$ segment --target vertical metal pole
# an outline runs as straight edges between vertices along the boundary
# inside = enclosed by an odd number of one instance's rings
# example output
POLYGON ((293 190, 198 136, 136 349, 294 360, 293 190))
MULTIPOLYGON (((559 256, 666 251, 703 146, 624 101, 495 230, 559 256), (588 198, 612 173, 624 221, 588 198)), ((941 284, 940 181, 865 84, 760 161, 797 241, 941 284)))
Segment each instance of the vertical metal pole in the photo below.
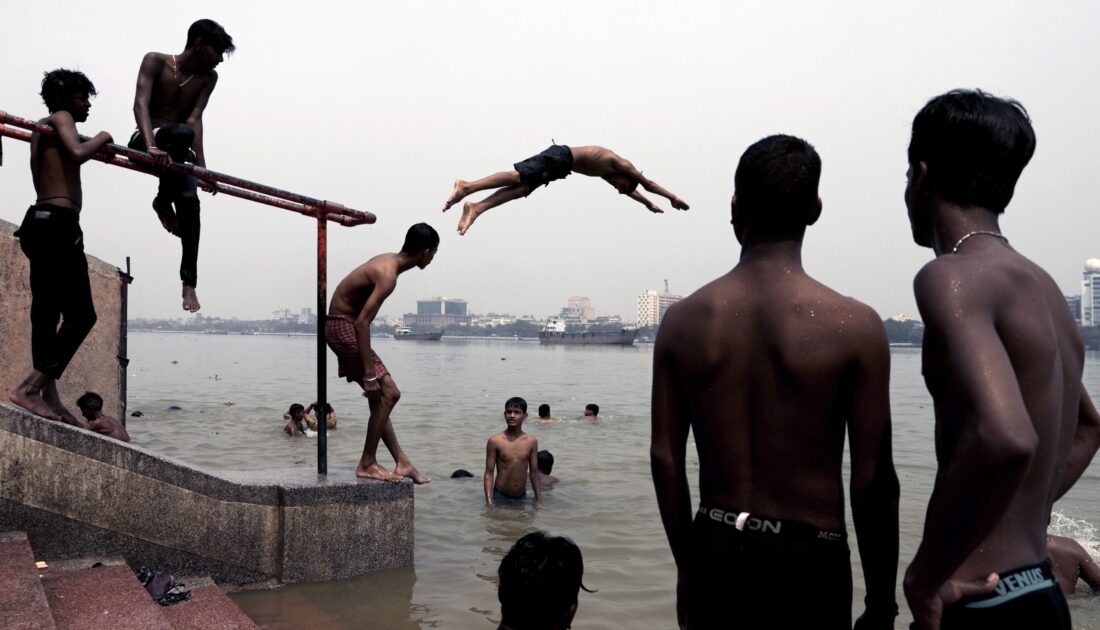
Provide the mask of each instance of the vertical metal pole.
POLYGON ((327 368, 327 348, 325 332, 327 309, 327 211, 323 206, 316 207, 317 227, 317 365, 318 390, 316 416, 318 420, 318 474, 327 475, 327 394, 326 390, 327 368))

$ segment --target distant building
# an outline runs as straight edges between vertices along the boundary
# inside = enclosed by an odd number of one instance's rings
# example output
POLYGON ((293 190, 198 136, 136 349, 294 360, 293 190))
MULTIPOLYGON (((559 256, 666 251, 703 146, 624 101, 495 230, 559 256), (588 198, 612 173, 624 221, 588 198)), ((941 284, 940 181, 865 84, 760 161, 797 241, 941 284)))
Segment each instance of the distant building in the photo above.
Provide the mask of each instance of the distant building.
POLYGON ((913 318, 909 317, 902 313, 898 313, 893 316, 889 319, 899 322, 917 321, 913 318))
POLYGON ((682 295, 672 294, 667 291, 661 292, 653 289, 649 289, 642 292, 638 297, 637 304, 638 326, 652 326, 659 325, 669 307, 683 299, 682 295))
POLYGON ((1081 326, 1082 320, 1081 308, 1082 306, 1082 297, 1078 294, 1073 296, 1064 296, 1068 306, 1076 322, 1081 326))
POLYGON ((1100 258, 1090 258, 1085 263, 1082 284, 1080 322, 1082 326, 1100 326, 1100 258))
POLYGON ((584 296, 573 296, 568 299, 567 306, 563 309, 561 314, 567 318, 578 319, 582 324, 595 319, 595 310, 589 298, 584 296))
POLYGON ((463 299, 440 297, 417 300, 417 312, 404 315, 404 325, 416 328, 431 328, 436 329, 459 325, 468 325, 470 320, 467 302, 463 299))
POLYGON ((297 320, 299 324, 316 324, 317 320, 311 308, 303 308, 297 316, 297 320))

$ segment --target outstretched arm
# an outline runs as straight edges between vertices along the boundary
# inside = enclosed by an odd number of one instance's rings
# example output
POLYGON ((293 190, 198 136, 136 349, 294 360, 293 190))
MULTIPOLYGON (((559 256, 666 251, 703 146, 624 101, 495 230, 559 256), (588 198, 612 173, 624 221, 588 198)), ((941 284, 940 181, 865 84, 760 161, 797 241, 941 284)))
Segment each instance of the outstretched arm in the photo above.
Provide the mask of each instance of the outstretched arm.
POLYGON ((105 131, 99 132, 94 138, 83 141, 77 131, 74 120, 69 112, 63 110, 54 113, 46 121, 54 128, 65 150, 76 163, 82 164, 92 158, 99 150, 112 141, 112 137, 105 131))
POLYGON ((1080 560, 1080 578, 1086 582, 1094 593, 1100 593, 1100 567, 1084 549, 1082 549, 1082 556, 1080 560))
POLYGON ((1071 489, 1087 468, 1095 455, 1100 445, 1100 415, 1097 410, 1083 385, 1082 385, 1079 405, 1078 424, 1068 461, 1060 482, 1057 497, 1060 498, 1071 489))
POLYGON ((673 207, 679 210, 689 210, 688 204, 681 199, 652 180, 647 178, 639 172, 638 175, 640 185, 648 192, 667 198, 672 203, 673 207))
POLYGON ((891 417, 889 403, 890 354, 884 329, 876 314, 868 313, 864 337, 866 345, 857 361, 857 379, 852 397, 854 403, 849 422, 849 440, 851 464, 850 494, 853 517, 866 586, 865 612, 855 623, 856 629, 892 628, 898 611, 895 593, 897 573, 899 537, 898 506, 900 490, 891 452, 891 417))
POLYGON ((140 133, 146 144, 146 151, 154 157, 158 166, 165 166, 171 163, 171 158, 167 153, 156 146, 149 109, 152 91, 156 76, 163 66, 163 62, 156 53, 150 52, 145 55, 140 68, 135 93, 135 97, 133 109, 137 126, 140 133))
POLYGON ((644 205, 650 212, 657 213, 663 213, 664 211, 643 195, 639 191, 635 190, 627 194, 628 197, 644 205))

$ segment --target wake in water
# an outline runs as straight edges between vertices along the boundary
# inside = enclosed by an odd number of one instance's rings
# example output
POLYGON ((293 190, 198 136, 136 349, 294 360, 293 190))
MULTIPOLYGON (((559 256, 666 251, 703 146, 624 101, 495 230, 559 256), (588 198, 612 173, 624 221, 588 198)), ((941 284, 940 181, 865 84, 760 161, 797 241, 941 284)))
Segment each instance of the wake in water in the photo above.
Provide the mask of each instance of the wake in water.
POLYGON ((1073 539, 1081 545, 1095 560, 1100 561, 1100 539, 1097 534, 1097 527, 1086 520, 1072 518, 1053 511, 1048 529, 1048 534, 1061 536, 1073 539))

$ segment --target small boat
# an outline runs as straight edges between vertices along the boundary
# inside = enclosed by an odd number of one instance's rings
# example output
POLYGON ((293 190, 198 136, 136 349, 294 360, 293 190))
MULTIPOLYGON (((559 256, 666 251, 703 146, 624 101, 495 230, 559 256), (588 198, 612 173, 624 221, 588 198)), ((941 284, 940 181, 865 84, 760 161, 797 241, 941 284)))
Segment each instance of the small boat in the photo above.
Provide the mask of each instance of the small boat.
POLYGON ((393 338, 397 340, 411 340, 434 341, 439 341, 445 331, 443 330, 432 332, 414 332, 411 328, 405 327, 397 327, 393 334, 393 338))

